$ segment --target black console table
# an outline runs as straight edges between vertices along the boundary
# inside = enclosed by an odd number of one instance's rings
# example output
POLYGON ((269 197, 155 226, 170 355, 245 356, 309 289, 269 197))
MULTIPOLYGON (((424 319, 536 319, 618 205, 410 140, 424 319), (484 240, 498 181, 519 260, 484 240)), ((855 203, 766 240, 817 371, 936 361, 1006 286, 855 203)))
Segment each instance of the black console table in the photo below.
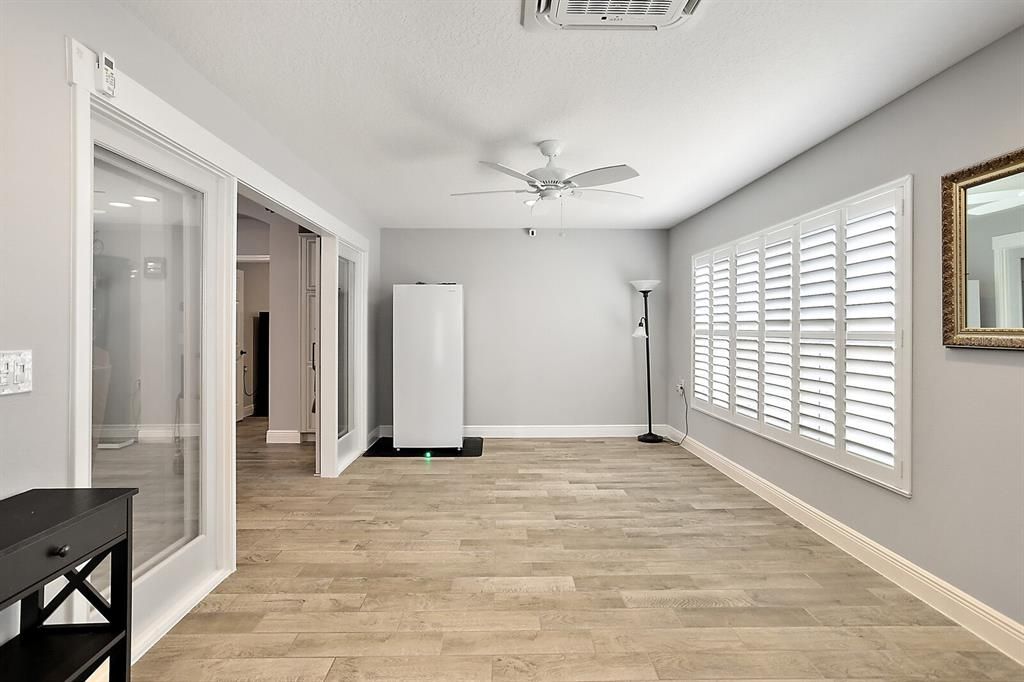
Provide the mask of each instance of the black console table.
POLYGON ((111 682, 130 680, 132 553, 132 498, 139 490, 133 489, 34 489, 0 501, 0 611, 21 600, 20 634, 0 647, 0 678, 31 682, 84 680, 109 657, 111 682), (103 617, 107 623, 48 625, 44 623, 77 590, 103 617), (89 576, 106 556, 110 556, 110 597, 109 601, 87 581, 89 576), (48 603, 44 598, 44 586, 62 575, 68 582, 48 603))

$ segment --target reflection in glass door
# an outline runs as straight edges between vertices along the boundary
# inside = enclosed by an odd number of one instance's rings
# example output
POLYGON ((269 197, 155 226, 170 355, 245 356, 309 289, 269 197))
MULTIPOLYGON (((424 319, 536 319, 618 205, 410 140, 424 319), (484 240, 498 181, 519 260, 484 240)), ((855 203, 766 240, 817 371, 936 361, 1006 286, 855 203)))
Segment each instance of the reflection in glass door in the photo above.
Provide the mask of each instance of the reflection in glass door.
POLYGON ((351 300, 354 290, 355 264, 343 257, 339 257, 338 262, 338 413, 338 439, 342 438, 352 430, 353 388, 351 367, 353 360, 353 332, 354 326, 351 319, 353 309, 351 300))
POLYGON ((98 487, 139 487, 134 510, 134 561, 136 578, 200 535, 200 494, 202 258, 203 193, 97 146, 94 158, 92 442, 92 485, 98 487))

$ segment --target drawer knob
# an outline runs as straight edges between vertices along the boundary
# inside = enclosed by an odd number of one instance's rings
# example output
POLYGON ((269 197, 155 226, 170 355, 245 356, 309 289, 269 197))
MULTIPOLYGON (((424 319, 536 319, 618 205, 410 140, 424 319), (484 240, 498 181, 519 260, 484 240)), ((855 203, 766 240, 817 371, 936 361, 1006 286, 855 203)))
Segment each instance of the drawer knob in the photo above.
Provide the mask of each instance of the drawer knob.
POLYGON ((67 556, 71 549, 69 545, 63 545, 63 546, 56 548, 52 550, 52 555, 63 558, 67 556))

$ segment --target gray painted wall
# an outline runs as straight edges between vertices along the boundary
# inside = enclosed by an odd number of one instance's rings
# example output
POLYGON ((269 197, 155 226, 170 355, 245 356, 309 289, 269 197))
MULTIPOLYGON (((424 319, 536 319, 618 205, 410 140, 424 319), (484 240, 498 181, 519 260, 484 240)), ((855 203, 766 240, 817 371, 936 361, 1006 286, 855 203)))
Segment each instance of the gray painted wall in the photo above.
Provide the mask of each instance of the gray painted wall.
MULTIPOLYGON (((34 350, 34 391, 0 399, 0 498, 34 487, 61 487, 70 483, 70 402, 71 236, 73 171, 71 130, 72 92, 67 84, 65 37, 72 36, 93 49, 107 51, 117 58, 119 68, 176 108, 366 236, 375 250, 379 243, 379 231, 345 195, 344 189, 333 185, 294 154, 245 111, 207 81, 178 54, 118 3, 79 1, 24 2, 9 0, 0 3, 0 84, 6 91, 0 102, 0 252, 5 257, 0 271, 0 348, 34 350)), ((16 609, 0 612, 0 640, 12 632, 16 609)))
POLYGON ((301 429, 300 402, 300 349, 299 272, 300 245, 297 225, 273 213, 270 217, 269 246, 271 259, 269 275, 270 279, 269 303, 270 317, 270 352, 268 405, 269 413, 269 430, 297 430, 301 429))
MULTIPOLYGON (((1024 352, 948 349, 941 345, 940 216, 939 176, 1024 145, 1024 31, 1018 30, 670 231, 672 348, 669 357, 670 377, 688 376, 690 356, 690 258, 695 253, 910 173, 914 176, 913 415, 913 499, 907 499, 700 413, 690 412, 690 430, 693 437, 1018 621, 1024 620, 1024 359, 1024 352)), ((681 427, 675 396, 670 396, 668 413, 672 424, 681 427)))
MULTIPOLYGON (((237 215, 237 234, 236 253, 240 255, 269 255, 269 226, 266 222, 243 215, 237 215)), ((254 203, 241 196, 238 199, 240 211, 243 204, 249 204, 254 203)))
MULTIPOLYGON (((646 422, 643 343, 630 337, 642 313, 642 299, 627 282, 633 279, 666 279, 667 231, 593 230, 567 230, 564 237, 547 230, 530 239, 523 230, 387 230, 381 230, 381 302, 378 308, 378 412, 382 424, 391 424, 391 285, 402 283, 453 281, 465 286, 466 420, 467 425, 546 425, 637 424, 646 422)), ((664 423, 664 360, 667 347, 664 289, 652 293, 652 351, 655 398, 654 421, 664 423)))
POLYGON ((72 184, 71 93, 66 76, 65 36, 73 36, 90 47, 116 55, 119 68, 216 135, 367 236, 376 245, 378 229, 344 196, 344 189, 334 186, 293 154, 250 115, 213 86, 117 2, 29 2, 7 1, 0 3, 0 79, 7 92, 28 95, 0 97, 0 225, 0 254, 18 254, 18 258, 5 258, 0 273, 0 348, 34 350, 34 392, 0 399, 0 497, 36 486, 64 486, 69 482, 69 410, 72 184))

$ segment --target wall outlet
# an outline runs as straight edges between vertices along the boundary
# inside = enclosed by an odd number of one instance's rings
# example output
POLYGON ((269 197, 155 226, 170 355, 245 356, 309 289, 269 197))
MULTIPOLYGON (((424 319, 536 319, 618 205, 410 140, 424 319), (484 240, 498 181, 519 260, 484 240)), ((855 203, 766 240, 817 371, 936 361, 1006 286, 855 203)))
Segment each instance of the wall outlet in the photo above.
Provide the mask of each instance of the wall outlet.
POLYGON ((685 381, 686 380, 680 379, 675 387, 676 392, 680 395, 684 395, 686 386, 685 381))
POLYGON ((24 351, 0 351, 0 395, 23 393, 30 392, 32 388, 32 350, 24 351))

